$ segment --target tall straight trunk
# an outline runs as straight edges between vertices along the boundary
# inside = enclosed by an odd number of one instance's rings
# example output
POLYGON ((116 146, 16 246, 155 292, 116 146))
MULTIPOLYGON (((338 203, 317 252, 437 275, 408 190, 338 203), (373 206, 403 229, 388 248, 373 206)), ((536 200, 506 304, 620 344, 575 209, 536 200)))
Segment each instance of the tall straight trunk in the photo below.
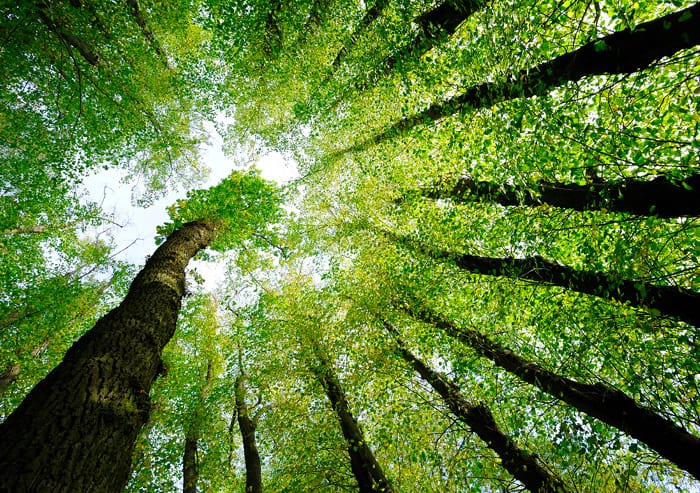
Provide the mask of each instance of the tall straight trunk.
POLYGON ((365 90, 371 87, 388 74, 400 63, 408 59, 417 59, 455 32, 458 26, 477 11, 487 5, 489 0, 445 0, 429 11, 416 18, 414 22, 418 27, 417 32, 413 38, 399 47, 391 54, 382 60, 372 73, 357 80, 354 85, 358 90, 365 90))
POLYGON ((414 300, 411 306, 406 305, 401 308, 415 318, 431 324, 467 344, 481 356, 488 358, 495 364, 544 392, 603 422, 624 432, 644 443, 663 457, 700 479, 700 438, 691 434, 683 428, 660 415, 643 407, 623 392, 602 383, 584 384, 552 372, 533 362, 523 358, 510 349, 495 342, 476 330, 457 326, 445 320, 426 307, 414 300))
POLYGON ((141 428, 149 417, 151 385, 162 367, 161 351, 173 334, 185 286, 185 268, 192 256, 210 243, 215 230, 212 223, 189 222, 173 233, 156 251, 133 281, 123 302, 102 318, 68 350, 62 362, 39 383, 0 427, 0 491, 40 491, 63 492, 87 491, 120 492, 128 480, 134 443, 141 428))
POLYGON ((700 327, 700 293, 691 290, 673 286, 661 286, 642 281, 636 281, 601 272, 578 270, 552 262, 540 256, 521 258, 498 258, 469 255, 431 248, 419 242, 406 237, 386 232, 382 232, 398 243, 410 249, 424 253, 433 258, 452 261, 460 268, 476 274, 507 277, 515 279, 534 281, 538 283, 560 287, 605 299, 628 303, 632 306, 654 309, 663 314, 674 317, 696 327, 700 327))
POLYGON ((197 484, 199 475, 198 462, 198 450, 201 420, 200 414, 201 404, 208 397, 212 384, 212 363, 210 359, 207 365, 207 369, 203 386, 200 393, 196 406, 190 418, 190 422, 186 433, 185 440, 183 458, 183 493, 197 493, 197 484))
POLYGON ((361 151, 419 125, 434 121, 464 110, 488 107, 503 101, 545 94, 552 89, 570 81, 577 81, 587 76, 632 73, 646 68, 654 62, 683 50, 700 44, 700 2, 690 7, 636 26, 634 30, 626 29, 590 42, 577 49, 510 76, 507 81, 482 83, 468 88, 462 93, 448 100, 435 103, 417 114, 401 119, 384 131, 347 149, 334 153, 333 158, 348 152, 361 151))
POLYGON ((445 376, 429 367, 421 360, 408 350, 395 327, 387 321, 383 321, 384 326, 394 337, 397 342, 399 353, 423 379, 427 383, 441 396, 451 412, 471 429, 500 457, 502 466, 507 470, 529 490, 538 493, 565 493, 569 490, 561 479, 549 472, 539 463, 537 456, 521 449, 512 438, 505 434, 498 426, 489 408, 483 403, 475 404, 468 401, 462 394, 458 386, 445 376))
POLYGON ((373 453, 369 447, 357 422, 350 410, 346 396, 335 374, 327 360, 317 349, 316 356, 318 363, 312 370, 322 385, 340 424, 350 458, 352 472, 358 484, 359 493, 393 493, 393 489, 373 453))
POLYGON ((247 402, 247 394, 245 386, 246 375, 241 365, 240 372, 235 381, 235 401, 238 423, 243 443, 245 464, 246 468, 246 482, 245 493, 262 493, 262 480, 261 463, 256 441, 256 432, 257 422, 255 418, 251 417, 249 408, 247 402))
POLYGON ((660 176, 650 180, 629 179, 618 182, 596 182, 583 185, 568 183, 539 182, 531 187, 495 183, 484 181, 476 181, 468 177, 461 177, 450 183, 438 183, 420 191, 424 197, 436 199, 448 199, 459 203, 480 202, 490 202, 508 206, 535 206, 543 204, 580 211, 605 209, 611 211, 666 218, 686 216, 700 216, 700 174, 695 174, 677 183, 664 176, 660 176))

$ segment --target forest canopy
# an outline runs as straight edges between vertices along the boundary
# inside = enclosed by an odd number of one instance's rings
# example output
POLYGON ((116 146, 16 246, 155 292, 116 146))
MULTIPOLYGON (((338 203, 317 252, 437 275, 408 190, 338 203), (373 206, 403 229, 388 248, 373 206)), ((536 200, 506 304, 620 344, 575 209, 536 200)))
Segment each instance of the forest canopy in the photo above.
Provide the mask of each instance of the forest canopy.
POLYGON ((679 0, 640 2, 629 0, 271 0, 41 0, 0 6, 0 152, 0 491, 415 492, 700 492, 700 4, 679 0), (99 170, 120 170, 139 207, 176 191, 181 197, 167 209, 169 220, 152 233, 153 251, 141 266, 124 260, 110 235, 120 225, 112 212, 81 194, 81 183, 99 170), (215 126, 236 168, 216 186, 204 189, 203 147, 215 126), (297 167, 300 176, 284 184, 267 181, 249 163, 273 151, 297 167), (193 266, 191 258, 208 260, 224 279, 213 289, 193 266))

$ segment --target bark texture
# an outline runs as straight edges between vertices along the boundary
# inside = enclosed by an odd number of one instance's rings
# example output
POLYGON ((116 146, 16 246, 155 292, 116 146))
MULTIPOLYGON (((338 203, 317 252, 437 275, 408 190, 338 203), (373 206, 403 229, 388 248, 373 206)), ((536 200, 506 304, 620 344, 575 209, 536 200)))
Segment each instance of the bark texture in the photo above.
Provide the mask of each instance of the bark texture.
POLYGON ((247 401, 247 394, 245 386, 246 373, 241 368, 240 372, 235 381, 235 401, 238 423, 243 443, 245 464, 246 468, 246 482, 245 493, 262 493, 262 480, 261 463, 256 441, 256 431, 257 423, 254 417, 251 417, 247 401))
POLYGON ((411 249, 422 252, 434 258, 454 261, 459 268, 478 274, 507 277, 561 287, 574 291, 610 300, 615 300, 637 307, 645 307, 676 318, 696 327, 700 327, 700 293, 675 286, 661 286, 642 281, 632 280, 601 272, 577 270, 570 267, 555 263, 539 256, 523 258, 494 258, 462 254, 430 248, 406 237, 386 233, 390 238, 411 249))
POLYGON ((151 385, 162 367, 161 353, 164 346, 172 336, 185 287, 185 268, 191 257, 211 241, 214 231, 212 223, 192 222, 175 231, 156 251, 133 281, 128 293, 122 303, 102 318, 68 350, 62 362, 41 381, 0 427, 0 492, 45 491, 54 493, 83 491, 120 492, 128 480, 134 443, 141 428, 149 417, 151 385))
POLYGON ((602 383, 586 384, 561 376, 525 359, 474 329, 459 327, 443 319, 426 307, 415 301, 410 306, 406 305, 402 308, 412 316, 437 327, 470 346, 481 356, 488 358, 495 364, 541 390, 585 413, 632 436, 695 477, 700 479, 700 439, 661 415, 643 407, 623 392, 602 383))
POLYGON ((458 386, 445 376, 429 367, 421 360, 408 350, 395 327, 384 320, 384 326, 394 337, 397 342, 399 353, 411 366, 442 398, 452 413, 482 439, 501 459, 502 466, 529 490, 538 493, 565 493, 570 491, 560 479, 545 469, 539 462, 536 456, 520 448, 515 441, 503 432, 496 423, 490 410, 486 405, 470 403, 462 394, 458 386))
POLYGON ((700 44, 700 3, 687 8, 636 26, 634 30, 626 29, 590 42, 575 50, 514 74, 506 81, 482 83, 468 88, 461 94, 443 102, 434 103, 421 112, 398 121, 386 130, 335 155, 336 157, 345 153, 361 151, 414 127, 437 120, 466 109, 476 109, 491 106, 502 101, 545 94, 552 89, 569 81, 577 81, 588 76, 611 74, 627 74, 645 69, 654 62, 700 44))
POLYGON ((431 187, 424 189, 419 193, 427 198, 452 200, 458 203, 481 202, 497 203, 506 206, 537 206, 543 204, 580 211, 604 209, 610 211, 668 218, 687 216, 700 216, 700 174, 695 174, 677 183, 663 176, 648 180, 630 179, 618 182, 598 182, 582 185, 571 183, 540 182, 531 187, 503 184, 474 180, 468 177, 461 177, 452 183, 438 183, 431 187))
POLYGON ((352 414, 345 394, 334 372, 326 358, 321 354, 320 350, 316 349, 316 356, 318 364, 311 368, 322 385, 338 420, 345 440, 350 458, 352 472, 358 484, 359 493, 393 493, 394 491, 373 453, 367 444, 356 420, 352 414))

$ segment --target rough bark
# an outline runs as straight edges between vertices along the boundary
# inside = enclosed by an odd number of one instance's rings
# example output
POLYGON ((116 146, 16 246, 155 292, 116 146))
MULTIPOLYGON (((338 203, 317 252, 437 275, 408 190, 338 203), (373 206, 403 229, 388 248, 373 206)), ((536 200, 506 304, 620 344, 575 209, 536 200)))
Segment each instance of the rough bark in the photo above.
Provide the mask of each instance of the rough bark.
POLYGON ((464 110, 488 107, 503 101, 545 94, 552 89, 569 81, 577 81, 588 76, 611 74, 627 74, 645 69, 654 62, 683 50, 700 44, 700 3, 690 7, 636 26, 634 30, 626 29, 590 42, 575 50, 512 75, 506 81, 482 83, 468 88, 461 94, 442 102, 435 103, 417 114, 401 119, 384 131, 334 155, 336 157, 345 153, 361 151, 417 126, 434 121, 464 110))
POLYGON ((186 433, 185 440, 183 458, 183 493, 197 493, 197 484, 199 475, 198 464, 198 445, 200 433, 200 403, 207 399, 212 385, 212 362, 208 361, 206 374, 203 387, 199 395, 198 402, 194 405, 196 406, 190 418, 190 422, 186 433))
POLYGON ((62 362, 41 381, 0 427, 0 491, 40 491, 63 492, 87 491, 120 492, 128 480, 134 443, 141 428, 148 418, 150 405, 149 391, 162 366, 161 353, 164 346, 172 336, 185 287, 185 268, 190 258, 211 241, 215 229, 211 223, 192 222, 175 231, 156 251, 133 281, 128 293, 122 303, 102 318, 68 350, 62 362))
POLYGON ((393 493, 393 489, 373 453, 367 444, 356 420, 352 414, 345 394, 339 382, 330 365, 322 354, 317 349, 316 356, 318 363, 312 369, 325 391, 338 420, 345 440, 350 458, 352 472, 358 484, 359 493, 393 493))
POLYGON ((497 424, 489 408, 483 403, 475 404, 468 401, 462 394, 458 386, 445 376, 429 367, 421 360, 408 350, 395 327, 384 320, 384 326, 394 337, 397 342, 399 353, 411 366, 442 398, 452 413, 478 436, 500 457, 502 466, 518 480, 523 483, 529 491, 541 493, 565 493, 569 490, 561 479, 546 470, 539 462, 536 456, 520 448, 515 441, 503 432, 497 424))
POLYGON ((530 188, 522 186, 495 183, 484 181, 476 181, 468 177, 461 177, 450 183, 437 183, 431 187, 421 190, 420 194, 428 198, 453 200, 458 203, 481 202, 497 203, 504 206, 537 206, 543 204, 580 211, 605 209, 609 211, 667 218, 689 216, 700 217, 700 174, 696 174, 678 182, 673 182, 663 175, 650 180, 629 179, 618 182, 598 182, 582 185, 571 183, 539 182, 530 188))
POLYGON ((241 367, 240 372, 235 381, 235 401, 238 423, 243 443, 245 464, 246 468, 246 482, 245 493, 262 493, 262 482, 261 463, 256 441, 256 431, 257 423, 255 419, 251 417, 249 408, 246 400, 247 396, 245 385, 246 374, 241 367))
POLYGON ((691 474, 700 480, 700 438, 660 415, 643 407, 623 392, 602 383, 586 384, 561 376, 519 356, 510 349, 491 340, 483 334, 473 329, 461 327, 443 319, 426 307, 413 300, 410 306, 406 305, 402 307, 409 315, 431 324, 472 347, 479 355, 490 359, 493 363, 546 393, 597 419, 622 431, 644 443, 659 454, 691 474))
POLYGON ((609 300, 615 300, 634 306, 657 310, 662 314, 677 318, 696 327, 700 327, 700 293, 675 286, 661 286, 642 281, 632 280, 601 272, 580 270, 552 262, 540 256, 521 258, 494 258, 462 254, 431 248, 409 238, 384 232, 400 244, 413 250, 422 252, 433 258, 453 261, 460 268, 476 274, 507 277, 560 287, 609 300))

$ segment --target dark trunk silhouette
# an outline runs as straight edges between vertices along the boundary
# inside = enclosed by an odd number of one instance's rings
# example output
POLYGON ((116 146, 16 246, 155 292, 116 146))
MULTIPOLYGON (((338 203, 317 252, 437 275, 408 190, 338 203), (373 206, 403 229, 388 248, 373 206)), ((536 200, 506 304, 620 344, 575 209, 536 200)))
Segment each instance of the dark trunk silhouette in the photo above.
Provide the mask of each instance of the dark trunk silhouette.
POLYGON ((143 34, 158 56, 160 60, 167 69, 172 71, 174 69, 170 64, 167 56, 158 40, 153 33, 148 24, 139 5, 138 0, 127 0, 127 3, 130 8, 132 16, 137 24, 141 29, 143 34))
POLYGON ((640 405, 623 392, 602 383, 586 384, 561 376, 523 358, 510 349, 495 342, 476 330, 457 326, 441 318, 434 312, 415 300, 401 307, 409 315, 431 324, 468 345, 480 355, 489 359, 495 364, 541 390, 585 413, 626 433, 644 443, 663 457, 700 479, 700 439, 664 417, 640 405))
POLYGON ((452 200, 458 203, 481 202, 497 203, 506 206, 535 206, 543 204, 580 211, 604 209, 610 211, 668 218, 687 216, 700 216, 700 174, 696 174, 678 182, 671 181, 666 176, 660 176, 651 180, 629 179, 618 182, 598 182, 582 185, 571 183, 538 182, 531 187, 506 184, 500 184, 484 181, 476 181, 468 177, 460 177, 455 181, 441 182, 418 192, 427 198, 452 200))
POLYGON ((429 367, 412 353, 407 348, 395 327, 386 321, 383 321, 384 326, 394 337, 397 343, 400 354, 423 379, 441 396, 452 413, 475 433, 500 457, 502 466, 507 470, 529 490, 535 492, 565 493, 569 490, 560 479, 546 470, 539 462, 536 456, 523 450, 507 435, 497 425, 489 408, 483 403, 476 404, 468 402, 456 384, 445 376, 429 367))
POLYGON ((209 244, 215 231, 212 223, 192 222, 185 224, 171 235, 155 252, 134 280, 123 302, 102 318, 68 350, 62 362, 39 383, 0 427, 0 491, 37 491, 68 492, 83 491, 120 492, 128 480, 134 444, 139 431, 149 417, 151 385, 162 367, 161 351, 174 332, 181 301, 185 288, 185 268, 192 256, 209 244))
POLYGON ((485 257, 463 254, 432 248, 415 240, 383 231, 385 235, 407 248, 420 252, 436 259, 452 261, 460 268, 476 274, 507 277, 516 279, 533 281, 543 284, 556 286, 605 299, 627 303, 635 307, 645 307, 676 318, 694 326, 700 327, 700 293, 691 290, 673 286, 663 286, 618 277, 607 273, 578 270, 552 262, 540 256, 521 258, 506 257, 502 258, 485 257))
POLYGON ((255 436, 257 424, 256 419, 250 416, 250 412, 247 400, 247 394, 245 386, 246 375, 241 365, 239 374, 235 381, 235 401, 238 423, 243 443, 245 464, 246 468, 246 482, 245 493, 262 493, 262 479, 261 464, 255 436))
POLYGON ((318 349, 315 349, 317 365, 312 366, 312 370, 322 385, 340 424, 350 458, 352 472, 358 484, 360 493, 393 493, 393 489, 383 472, 375 456, 367 444, 356 420, 352 414, 345 394, 333 370, 328 362, 318 349))
POLYGON ((207 369, 203 386, 200 393, 196 406, 190 418, 190 422, 186 433, 185 440, 183 458, 183 493, 197 493, 197 484, 199 476, 198 461, 198 452, 200 431, 201 411, 200 403, 206 400, 210 392, 213 381, 212 368, 212 363, 210 359, 207 365, 207 369))
POLYGON ((626 29, 590 42, 575 50, 514 74, 506 81, 482 83, 468 88, 461 94, 443 102, 434 103, 421 112, 400 120, 384 131, 367 140, 333 154, 336 158, 347 152, 361 151, 419 125, 431 122, 464 110, 488 107, 502 101, 545 94, 552 89, 569 81, 577 81, 587 76, 610 74, 627 74, 645 69, 654 62, 683 50, 700 44, 700 3, 690 7, 636 26, 634 30, 626 29))

